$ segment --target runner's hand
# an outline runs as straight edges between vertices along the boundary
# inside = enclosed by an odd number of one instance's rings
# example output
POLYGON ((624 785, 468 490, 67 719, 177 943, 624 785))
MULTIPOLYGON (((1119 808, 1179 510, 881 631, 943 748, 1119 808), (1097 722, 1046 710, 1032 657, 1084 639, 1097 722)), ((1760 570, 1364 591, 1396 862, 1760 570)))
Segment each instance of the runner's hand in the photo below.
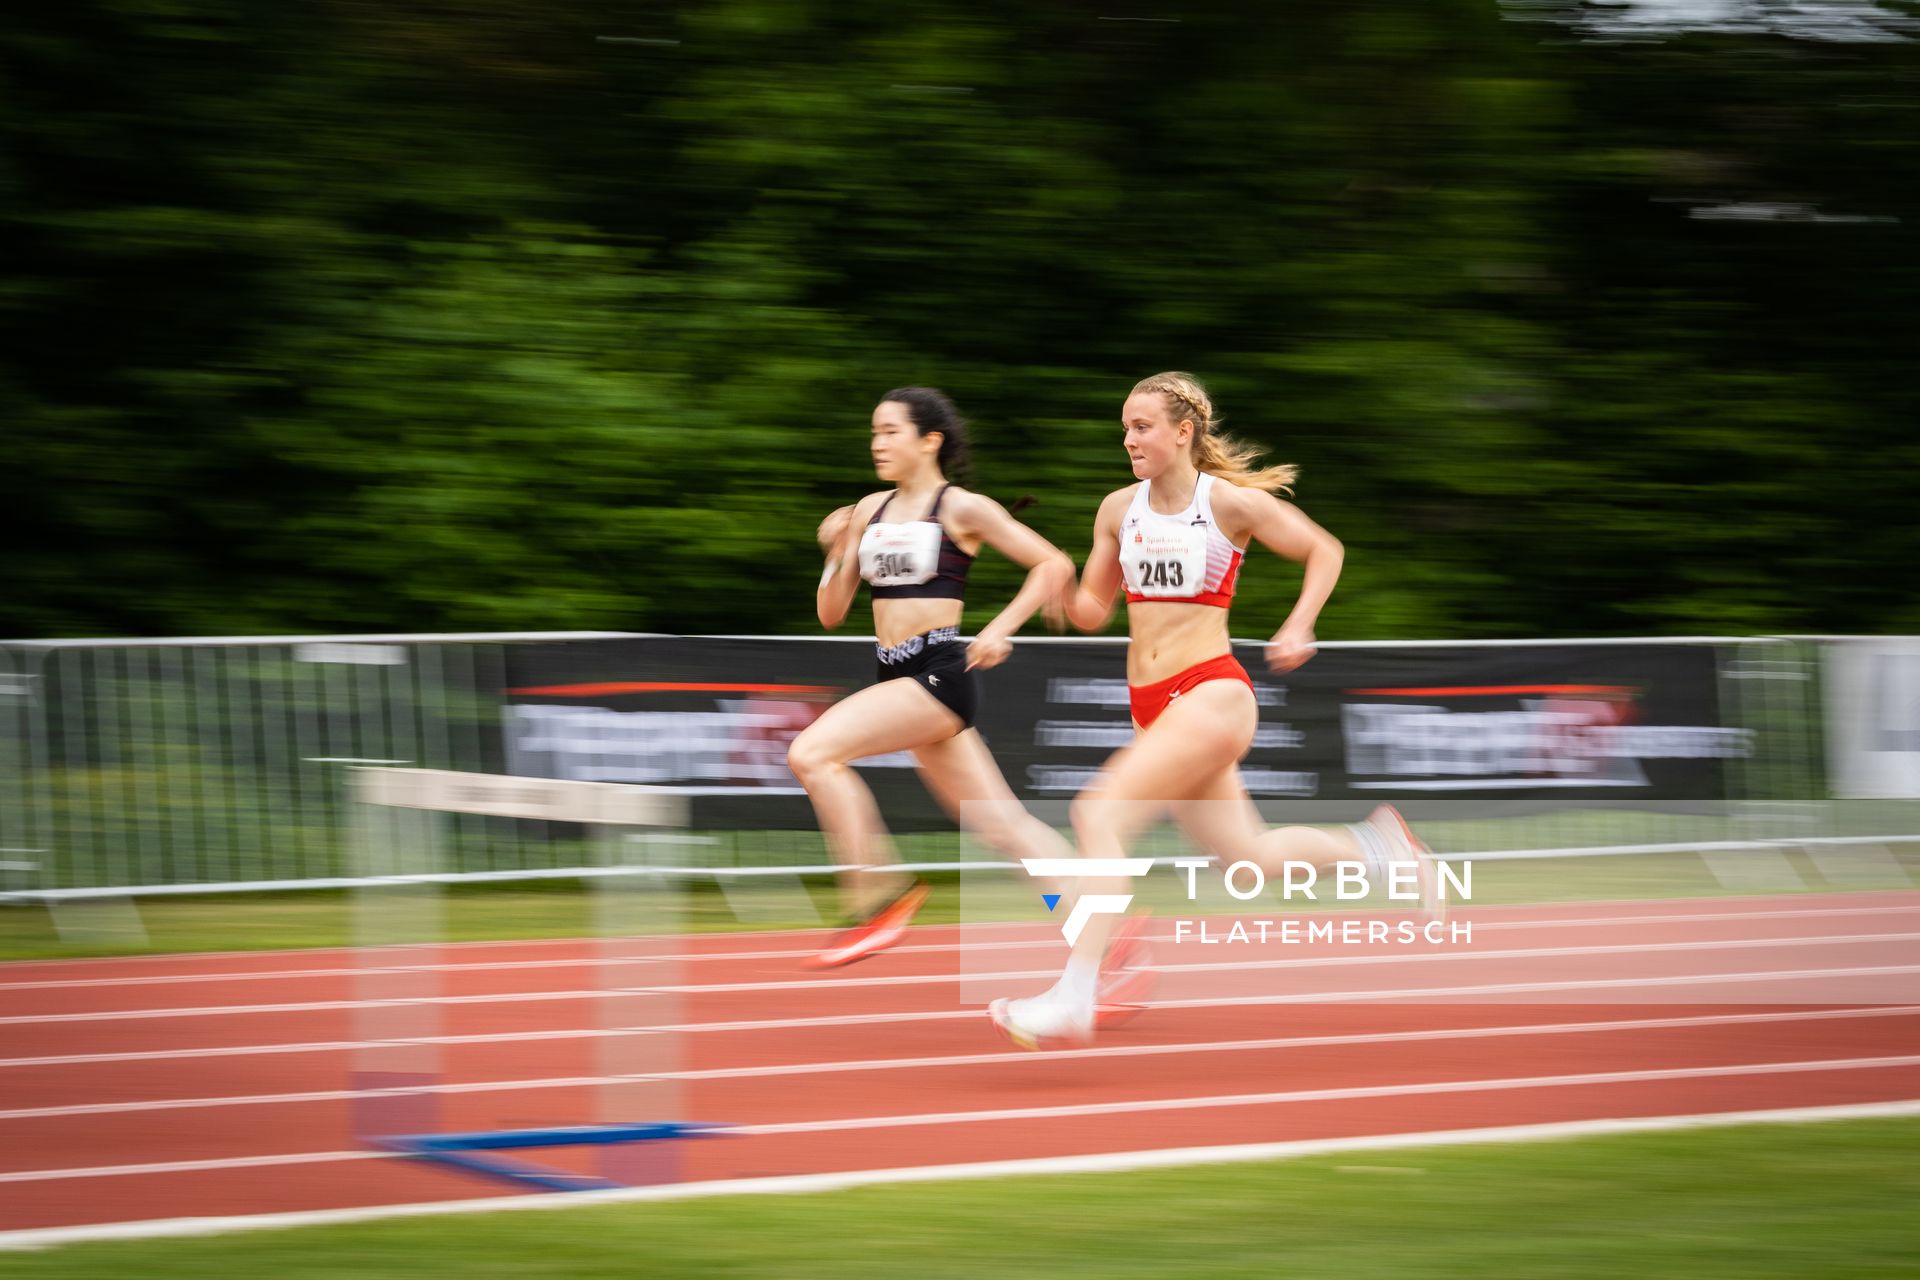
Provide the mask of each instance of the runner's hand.
POLYGON ((820 524, 817 531, 817 538, 822 549, 830 551, 838 545, 845 532, 854 510, 853 506, 843 506, 829 514, 820 524))
POLYGON ((1283 626, 1267 644, 1265 654, 1268 667, 1275 672, 1284 672, 1296 669, 1312 658, 1318 650, 1312 629, 1307 626, 1283 626))
POLYGON ((999 665, 1009 657, 1013 647, 1010 640, 990 632, 982 632, 968 646, 966 669, 985 669, 999 665))

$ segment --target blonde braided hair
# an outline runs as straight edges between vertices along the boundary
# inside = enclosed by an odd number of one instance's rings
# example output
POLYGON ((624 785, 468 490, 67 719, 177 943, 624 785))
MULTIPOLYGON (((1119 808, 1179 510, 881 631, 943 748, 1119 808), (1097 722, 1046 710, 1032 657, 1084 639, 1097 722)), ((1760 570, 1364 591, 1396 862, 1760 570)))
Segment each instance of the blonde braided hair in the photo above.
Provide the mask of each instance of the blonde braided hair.
POLYGON ((1238 485, 1259 489, 1270 493, 1291 492, 1299 470, 1291 464, 1256 467, 1262 450, 1217 432, 1214 421, 1214 407, 1206 388, 1191 374, 1172 370, 1154 375, 1138 382, 1133 392, 1161 394, 1176 426, 1182 419, 1192 421, 1195 428, 1192 440, 1192 457, 1196 469, 1238 485))

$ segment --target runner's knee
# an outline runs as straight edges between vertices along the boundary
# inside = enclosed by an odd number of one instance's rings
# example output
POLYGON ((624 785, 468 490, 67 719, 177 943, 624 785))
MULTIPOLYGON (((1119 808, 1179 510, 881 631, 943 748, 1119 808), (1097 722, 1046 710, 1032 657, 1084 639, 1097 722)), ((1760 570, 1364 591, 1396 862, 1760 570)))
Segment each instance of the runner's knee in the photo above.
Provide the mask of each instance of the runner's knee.
POLYGON ((1129 833, 1129 826, 1126 819, 1128 803, 1113 798, 1103 792, 1083 791, 1072 802, 1070 813, 1072 826, 1077 836, 1083 843, 1092 837, 1120 837, 1129 833))
POLYGON ((791 743, 787 755, 787 766, 804 785, 808 785, 844 763, 833 753, 803 734, 791 743))

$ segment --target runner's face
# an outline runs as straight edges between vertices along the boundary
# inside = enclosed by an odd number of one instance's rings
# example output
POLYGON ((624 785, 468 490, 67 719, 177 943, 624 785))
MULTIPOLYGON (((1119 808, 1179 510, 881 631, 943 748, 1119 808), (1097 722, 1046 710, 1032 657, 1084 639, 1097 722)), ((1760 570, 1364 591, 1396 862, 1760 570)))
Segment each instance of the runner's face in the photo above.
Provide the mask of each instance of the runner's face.
POLYGON ((1139 392, 1130 396, 1123 407, 1123 443, 1137 479, 1151 479, 1164 473, 1190 445, 1192 424, 1173 422, 1165 396, 1151 392, 1139 392))
POLYGON ((877 405, 872 417, 871 452, 877 476, 883 480, 896 483, 913 474, 923 455, 938 448, 938 437, 922 437, 912 423, 908 407, 900 402, 887 401, 877 405))

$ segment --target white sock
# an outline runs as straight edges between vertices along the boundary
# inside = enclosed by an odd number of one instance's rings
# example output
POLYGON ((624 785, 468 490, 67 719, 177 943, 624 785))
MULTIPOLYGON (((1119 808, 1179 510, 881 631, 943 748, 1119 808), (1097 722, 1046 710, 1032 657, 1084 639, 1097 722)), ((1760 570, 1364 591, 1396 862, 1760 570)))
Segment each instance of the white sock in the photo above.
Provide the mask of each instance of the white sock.
POLYGON ((1369 883, 1383 887, 1391 883, 1389 879, 1393 862, 1390 851, 1379 832, 1370 823, 1347 824, 1346 829, 1354 838, 1362 853, 1362 860, 1369 883))
POLYGON ((1091 1008, 1096 999, 1099 971, 1099 956, 1089 952, 1071 955, 1063 972, 1049 993, 1051 997, 1079 1008, 1091 1008))

